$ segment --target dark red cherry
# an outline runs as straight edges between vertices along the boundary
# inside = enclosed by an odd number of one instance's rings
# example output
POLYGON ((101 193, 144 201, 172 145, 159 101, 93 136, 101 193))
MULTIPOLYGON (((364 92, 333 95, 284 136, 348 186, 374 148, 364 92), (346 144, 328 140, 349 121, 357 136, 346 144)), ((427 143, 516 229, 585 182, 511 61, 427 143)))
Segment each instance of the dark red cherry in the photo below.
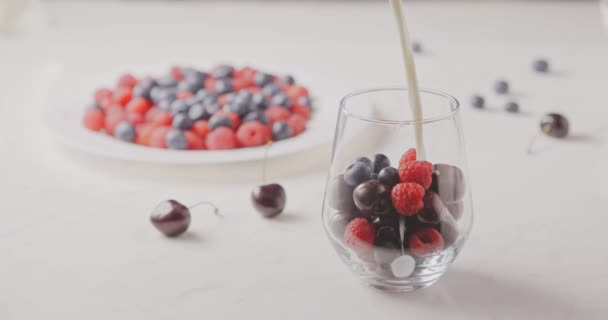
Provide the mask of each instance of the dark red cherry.
POLYGON ((563 115, 555 113, 551 113, 544 116, 541 120, 540 128, 541 126, 541 131, 549 136, 557 138, 563 138, 567 136, 569 131, 569 123, 567 119, 563 115))
POLYGON ((254 188, 251 194, 252 203, 257 210, 264 216, 268 218, 276 216, 282 212, 285 206, 286 200, 286 194, 284 188, 278 184, 274 183, 272 184, 262 185, 254 188))
POLYGON ((150 221, 160 232, 169 237, 175 237, 185 232, 189 227, 191 220, 190 210, 182 204, 174 200, 167 200, 158 204, 156 208, 152 212, 150 216, 150 221))

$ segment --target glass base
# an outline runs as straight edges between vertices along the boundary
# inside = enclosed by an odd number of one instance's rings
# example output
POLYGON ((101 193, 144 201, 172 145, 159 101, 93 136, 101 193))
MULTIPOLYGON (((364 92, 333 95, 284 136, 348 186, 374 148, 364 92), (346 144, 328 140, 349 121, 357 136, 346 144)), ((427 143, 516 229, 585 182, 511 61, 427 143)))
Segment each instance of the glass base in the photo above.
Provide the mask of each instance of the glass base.
POLYGON ((446 265, 444 269, 439 271, 432 274, 428 274, 423 276, 413 277, 403 280, 394 280, 380 279, 375 277, 371 278, 363 279, 364 283, 376 289, 393 292, 407 292, 416 290, 428 287, 432 285, 440 279, 447 269, 446 265))

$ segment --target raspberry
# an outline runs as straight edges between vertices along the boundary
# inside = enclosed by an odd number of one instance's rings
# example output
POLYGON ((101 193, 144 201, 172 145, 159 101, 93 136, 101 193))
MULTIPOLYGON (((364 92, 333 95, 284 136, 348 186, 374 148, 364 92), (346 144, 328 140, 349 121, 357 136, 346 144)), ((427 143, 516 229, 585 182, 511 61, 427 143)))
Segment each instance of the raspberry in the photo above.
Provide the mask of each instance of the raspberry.
POLYGON ((158 111, 151 120, 150 122, 156 125, 171 125, 173 120, 173 116, 168 112, 164 111, 158 111))
POLYGON ((432 255, 440 251, 444 248, 444 242, 443 238, 440 233, 436 230, 432 228, 427 227, 420 230, 416 231, 410 236, 409 241, 409 246, 411 250, 416 256, 423 257, 427 257, 432 255))
POLYGON ((150 143, 150 139, 152 134, 156 128, 156 126, 150 123, 142 123, 144 124, 137 125, 136 128, 136 137, 135 142, 136 144, 145 145, 149 145, 150 143))
POLYGON ((413 182, 418 184, 422 186, 425 190, 428 189, 432 182, 433 167, 431 163, 426 161, 409 161, 399 167, 399 175, 402 182, 413 182))
POLYGON ((232 85, 235 91, 237 92, 248 87, 248 83, 245 79, 241 78, 235 78, 233 79, 232 80, 232 85))
POLYGON ((216 80, 215 79, 211 77, 207 77, 204 81, 204 88, 207 90, 211 92, 215 92, 216 82, 216 80))
POLYGON ((365 255, 371 251, 375 236, 374 233, 374 227, 366 219, 362 218, 355 218, 347 225, 344 236, 345 241, 349 247, 356 251, 360 255, 365 255))
POLYGON ((304 131, 306 127, 306 119, 302 116, 298 114, 293 114, 288 118, 287 123, 288 125, 291 129, 294 136, 298 135, 304 131))
POLYGON ((95 102, 99 103, 97 104, 102 104, 103 99, 104 100, 111 99, 113 95, 112 91, 110 89, 104 88, 99 88, 101 89, 97 89, 94 95, 95 102))
POLYGON ((264 112, 269 121, 269 122, 268 126, 271 127, 275 121, 285 121, 289 118, 290 114, 289 110, 286 108, 275 106, 276 107, 271 107, 265 110, 264 112))
POLYGON ((233 149, 237 147, 237 141, 236 136, 233 131, 229 128, 225 127, 219 127, 214 130, 207 135, 206 142, 207 148, 210 150, 216 150, 233 149))
POLYGON ((232 95, 228 94, 223 94, 218 97, 217 101, 220 106, 222 106, 226 105, 227 102, 229 97, 232 95))
POLYGON ((296 85, 291 85, 287 90, 287 94, 291 99, 293 101, 297 101, 298 98, 302 96, 308 96, 309 94, 308 90, 305 87, 296 85))
POLYGON ((101 110, 97 109, 89 109, 85 114, 83 119, 85 127, 91 130, 95 131, 99 131, 104 128, 104 124, 105 118, 104 114, 101 110))
POLYGON ((183 74, 182 73, 181 68, 177 66, 172 66, 170 70, 171 75, 178 81, 182 81, 184 78, 183 74))
POLYGON ((194 122, 192 130, 202 138, 205 139, 207 136, 209 132, 209 128, 208 121, 204 120, 201 120, 194 122))
POLYGON ((166 140, 166 136, 169 131, 173 128, 166 126, 162 126, 164 127, 158 127, 153 130, 150 136, 149 142, 149 146, 153 147, 166 149, 167 147, 166 140))
POLYGON ((188 143, 187 149, 192 150, 204 150, 205 148, 204 144, 204 140, 194 132, 192 131, 188 130, 184 132, 188 143))
POLYGON ((291 108, 291 112, 295 114, 298 114, 302 116, 307 120, 310 118, 311 113, 311 109, 308 107, 300 105, 295 105, 291 108))
POLYGON ((145 113, 145 118, 146 122, 151 122, 156 115, 157 113, 161 111, 160 109, 156 107, 153 107, 145 113))
POLYGON ((225 115, 229 117, 231 121, 232 125, 232 127, 235 131, 241 124, 241 120, 238 114, 234 112, 220 110, 216 112, 215 111, 214 115, 225 115))
POLYGON ((130 112, 126 113, 126 120, 132 124, 135 125, 141 124, 145 122, 144 116, 142 114, 133 112, 130 112))
POLYGON ((259 121, 251 121, 242 125, 238 130, 236 134, 237 140, 240 146, 247 147, 261 146, 267 143, 272 139, 270 129, 259 121))
POLYGON ((406 163, 410 161, 414 161, 418 158, 417 157, 416 149, 412 148, 411 148, 404 153, 400 159, 399 163, 399 167, 403 166, 406 163))
POLYGON ((392 189, 391 196, 393 205, 398 213, 402 215, 409 216, 415 215, 419 211, 423 208, 423 199, 425 192, 424 188, 418 184, 414 183, 407 182, 398 184, 392 189))
POLYGON ((176 97, 177 99, 182 100, 187 100, 193 97, 194 96, 192 92, 186 91, 179 91, 181 92, 177 92, 176 97))
POLYGON ((105 119, 105 128, 107 133, 113 136, 115 127, 121 122, 125 120, 126 120, 126 115, 123 113, 114 112, 116 113, 107 113, 105 119))
POLYGON ((127 74, 122 75, 119 79, 117 83, 117 87, 122 88, 127 88, 132 89, 137 83, 137 82, 136 78, 132 75, 127 73, 127 74))
POLYGON ((129 88, 120 88, 115 91, 115 92, 113 96, 114 101, 119 105, 122 106, 126 106, 127 104, 131 99, 132 94, 132 90, 129 88))
POLYGON ((152 103, 144 98, 142 97, 137 97, 129 102, 126 106, 126 111, 131 112, 135 112, 139 113, 144 114, 149 110, 152 108, 152 103))

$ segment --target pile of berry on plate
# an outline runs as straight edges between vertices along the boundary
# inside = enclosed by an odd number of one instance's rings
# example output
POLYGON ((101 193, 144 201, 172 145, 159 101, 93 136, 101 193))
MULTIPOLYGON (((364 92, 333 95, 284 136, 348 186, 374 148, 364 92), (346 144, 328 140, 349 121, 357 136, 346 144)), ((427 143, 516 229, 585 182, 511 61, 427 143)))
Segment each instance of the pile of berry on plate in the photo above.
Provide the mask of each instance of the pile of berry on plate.
POLYGON ((362 260, 381 265, 388 265, 401 255, 410 254, 417 258, 426 258, 434 255, 451 246, 458 238, 457 220, 463 215, 464 179, 462 171, 457 167, 445 164, 431 164, 430 162, 417 160, 416 149, 408 149, 401 158, 397 168, 392 167, 389 158, 382 154, 376 154, 371 161, 368 157, 357 158, 347 168, 344 173, 333 178, 327 204, 336 211, 327 220, 330 232, 355 252, 362 260))
POLYGON ((238 69, 228 65, 218 65, 207 72, 187 67, 173 67, 168 74, 159 78, 147 77, 139 79, 129 74, 121 76, 113 89, 101 88, 94 93, 94 101, 84 114, 84 126, 90 130, 102 132, 119 140, 144 146, 182 150, 214 150, 261 146, 269 142, 287 139, 304 132, 312 111, 308 88, 297 84, 291 75, 278 76, 248 67, 238 69))

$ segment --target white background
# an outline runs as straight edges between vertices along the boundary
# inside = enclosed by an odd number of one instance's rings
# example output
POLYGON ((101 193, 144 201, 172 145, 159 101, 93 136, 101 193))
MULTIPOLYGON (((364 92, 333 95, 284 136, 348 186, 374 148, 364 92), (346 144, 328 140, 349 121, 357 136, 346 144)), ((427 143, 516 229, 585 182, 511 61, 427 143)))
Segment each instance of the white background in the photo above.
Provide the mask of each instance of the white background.
POLYGON ((0 36, 0 195, 0 319, 326 319, 442 319, 605 319, 608 278, 606 227, 608 105, 607 97, 608 45, 597 3, 408 3, 405 9, 413 38, 420 40, 428 53, 417 58, 421 85, 452 93, 465 103, 473 92, 485 93, 491 108, 483 113, 464 107, 463 114, 471 172, 476 221, 466 248, 442 280, 429 289, 407 294, 389 294, 362 286, 341 263, 324 236, 320 220, 322 198, 330 146, 270 162, 270 176, 284 185, 288 193, 287 213, 273 221, 262 219, 252 210, 248 199, 251 188, 259 182, 260 163, 206 167, 167 167, 111 161, 65 149, 54 141, 42 121, 42 109, 52 92, 48 70, 56 67, 95 73, 110 67, 162 63, 190 63, 204 66, 223 61, 275 66, 281 70, 304 68, 336 83, 336 97, 344 94, 342 90, 403 83, 395 30, 387 4, 275 4, 105 3, 81 5, 61 2, 48 5, 51 26, 40 26, 0 36), (203 208, 195 210, 190 234, 170 241, 159 235, 148 222, 148 211, 166 197, 189 203, 211 199, 221 208, 226 218, 218 220, 203 208), (536 156, 527 156, 524 151, 531 136, 537 132, 538 119, 546 111, 564 112, 572 122, 572 138, 565 141, 539 140, 536 156), (491 85, 498 78, 507 78, 523 111, 521 115, 509 115, 500 110, 505 101, 491 94, 491 85), (547 56, 555 72, 544 77, 533 73, 529 65, 536 56, 547 56))

